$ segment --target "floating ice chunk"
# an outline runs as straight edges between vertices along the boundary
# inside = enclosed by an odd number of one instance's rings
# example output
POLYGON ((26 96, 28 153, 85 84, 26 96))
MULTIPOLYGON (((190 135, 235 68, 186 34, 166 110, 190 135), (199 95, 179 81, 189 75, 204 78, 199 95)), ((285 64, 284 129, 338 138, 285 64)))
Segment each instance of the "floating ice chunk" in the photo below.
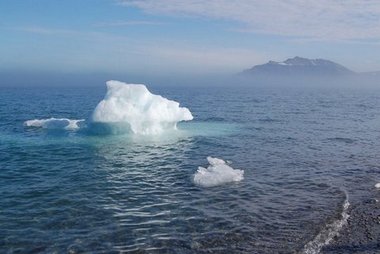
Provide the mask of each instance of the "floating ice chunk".
POLYGON ((211 187, 219 185, 230 182, 234 182, 243 180, 244 170, 234 169, 227 164, 224 160, 216 158, 210 157, 206 157, 210 165, 206 168, 200 167, 199 166, 197 171, 194 175, 194 179, 193 180, 195 184, 204 187, 211 187))
POLYGON ((188 121, 193 119, 191 112, 187 108, 179 106, 179 103, 165 98, 161 96, 150 93, 146 86, 141 84, 128 84, 117 81, 107 81, 107 93, 102 101, 98 104, 93 113, 91 119, 93 123, 100 123, 121 126, 128 126, 133 133, 138 134, 158 134, 169 129, 176 129, 177 122, 182 121, 188 121))
POLYGON ((32 127, 50 129, 57 129, 74 130, 80 128, 79 124, 85 121, 84 119, 74 120, 76 119, 58 118, 50 118, 48 119, 40 119, 28 120, 24 122, 24 126, 28 127, 32 127))
POLYGON ((375 188, 380 189, 380 182, 376 184, 375 183, 375 188))

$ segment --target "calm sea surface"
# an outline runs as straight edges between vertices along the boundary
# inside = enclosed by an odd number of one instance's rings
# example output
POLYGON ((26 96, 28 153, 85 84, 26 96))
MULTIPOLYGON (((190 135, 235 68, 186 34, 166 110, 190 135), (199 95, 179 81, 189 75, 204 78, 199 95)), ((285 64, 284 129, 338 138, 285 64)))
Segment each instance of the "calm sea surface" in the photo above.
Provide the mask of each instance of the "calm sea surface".
POLYGON ((151 138, 128 135, 94 135, 84 128, 76 131, 37 129, 24 127, 22 122, 32 119, 51 118, 88 119, 92 111, 105 94, 105 87, 91 88, 0 88, 0 253, 7 253, 82 253, 114 253, 131 251, 146 253, 271 253, 318 252, 318 246, 323 244, 325 231, 335 222, 344 220, 345 204, 359 202, 374 191, 374 184, 380 181, 380 90, 353 89, 221 88, 149 88, 152 92, 177 101, 190 109, 195 118, 191 123, 183 123, 178 126, 185 134, 151 138), (192 177, 198 166, 207 166, 206 156, 218 157, 230 161, 233 168, 244 169, 244 181, 203 189, 193 184, 192 177))

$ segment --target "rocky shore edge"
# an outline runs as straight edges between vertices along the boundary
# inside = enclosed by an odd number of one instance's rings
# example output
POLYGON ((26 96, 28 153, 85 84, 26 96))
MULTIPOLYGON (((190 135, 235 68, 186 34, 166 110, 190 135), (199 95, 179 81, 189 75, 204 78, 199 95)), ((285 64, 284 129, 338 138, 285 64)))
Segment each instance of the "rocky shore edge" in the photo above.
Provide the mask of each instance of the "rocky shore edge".
POLYGON ((371 193, 370 197, 361 202, 352 205, 348 212, 350 216, 348 219, 347 224, 343 226, 338 236, 336 236, 330 244, 322 248, 321 253, 328 254, 349 254, 353 253, 368 254, 376 254, 380 253, 380 189, 374 189, 371 193))

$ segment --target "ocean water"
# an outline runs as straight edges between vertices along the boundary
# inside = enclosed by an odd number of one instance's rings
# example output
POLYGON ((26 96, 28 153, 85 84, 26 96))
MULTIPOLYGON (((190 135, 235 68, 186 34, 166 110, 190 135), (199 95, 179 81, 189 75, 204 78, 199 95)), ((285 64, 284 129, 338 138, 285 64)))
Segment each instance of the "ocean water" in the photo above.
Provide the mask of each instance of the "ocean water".
POLYGON ((0 253, 117 253, 121 252, 160 253, 316 253, 333 238, 347 219, 347 207, 366 198, 380 179, 380 90, 359 89, 296 88, 149 88, 155 93, 180 102, 182 106, 188 107, 194 116, 194 121, 179 124, 179 131, 158 137, 148 137, 132 135, 100 135, 83 128, 76 130, 56 130, 24 127, 25 120, 51 118, 88 119, 97 104, 105 95, 105 87, 77 88, 0 88, 0 253), (228 160, 232 167, 245 170, 243 181, 206 188, 195 185, 192 180, 198 166, 207 167, 207 155, 228 160))

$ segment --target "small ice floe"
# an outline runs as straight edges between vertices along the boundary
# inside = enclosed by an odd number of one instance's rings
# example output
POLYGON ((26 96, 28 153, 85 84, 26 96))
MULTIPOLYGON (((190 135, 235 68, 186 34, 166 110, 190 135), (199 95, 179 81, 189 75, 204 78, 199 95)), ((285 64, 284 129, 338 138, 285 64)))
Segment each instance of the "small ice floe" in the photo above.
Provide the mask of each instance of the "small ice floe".
POLYGON ((244 170, 234 169, 225 162, 224 160, 216 158, 210 157, 206 157, 210 165, 206 168, 202 167, 198 167, 198 169, 194 176, 193 180, 195 184, 204 187, 211 187, 219 185, 230 182, 235 182, 243 180, 244 170))
POLYGON ((380 182, 376 184, 375 183, 375 188, 380 189, 380 182))
POLYGON ((72 130, 79 129, 80 127, 80 123, 84 122, 84 119, 74 120, 76 119, 58 118, 51 118, 47 119, 40 119, 28 120, 24 122, 24 126, 29 127, 41 128, 50 129, 57 129, 72 130))

